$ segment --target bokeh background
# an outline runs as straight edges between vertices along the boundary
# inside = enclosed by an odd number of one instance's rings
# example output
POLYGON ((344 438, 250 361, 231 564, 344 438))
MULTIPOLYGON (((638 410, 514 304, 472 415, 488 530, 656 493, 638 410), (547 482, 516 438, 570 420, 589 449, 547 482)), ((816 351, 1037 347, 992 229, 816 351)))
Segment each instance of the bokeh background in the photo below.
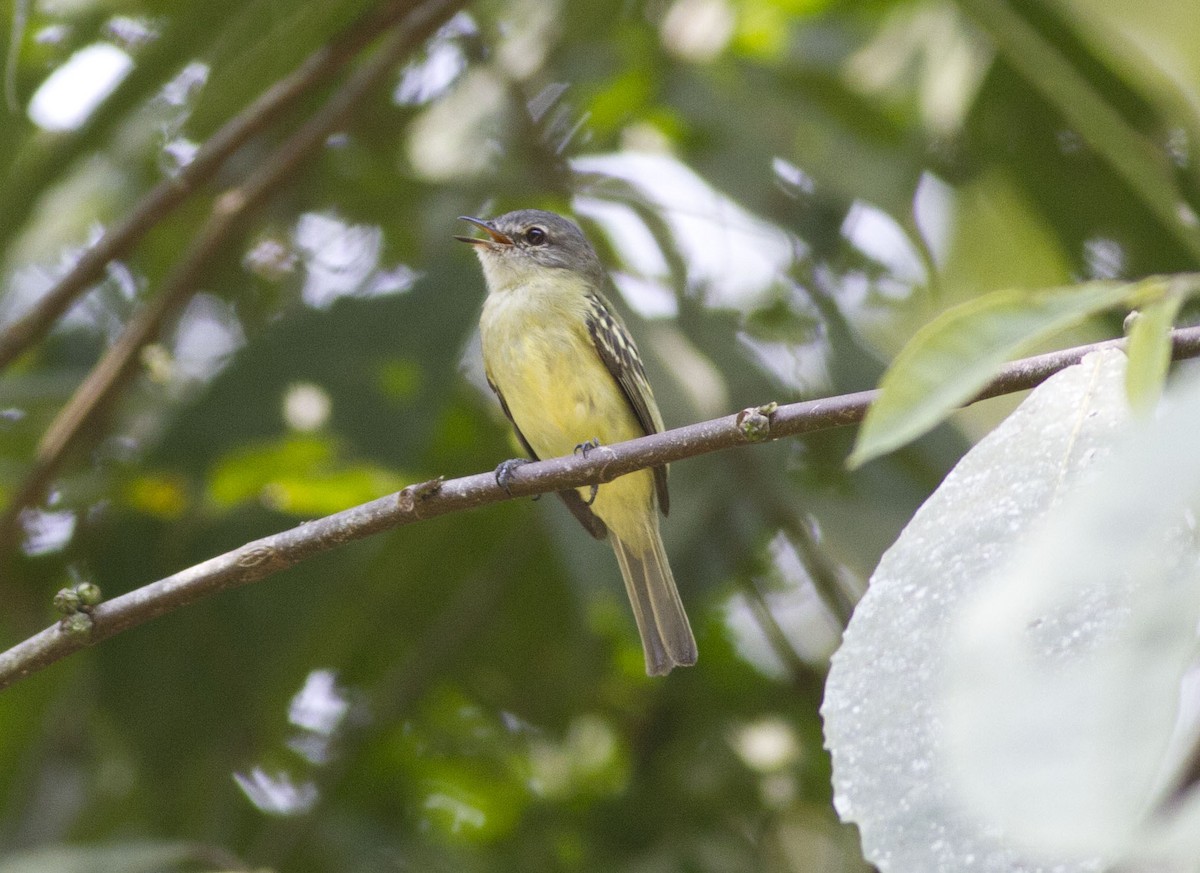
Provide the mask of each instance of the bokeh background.
MULTIPOLYGON (((1196 269, 1200 57, 1195 9, 1176 0, 645 0, 454 2, 399 4, 436 15, 439 23, 219 246, 146 346, 106 412, 80 429, 32 501, 22 502, 42 435, 104 353, 158 297, 227 192, 280 158, 276 150, 375 56, 373 43, 263 124, 176 209, 156 212, 135 244, 0 375, 0 477, 9 529, 0 534, 0 649, 52 623, 54 591, 85 580, 118 595, 257 538, 428 478, 481 472, 520 452, 481 377, 475 328, 484 286, 456 218, 534 205, 574 214, 603 253, 669 427, 759 404, 869 389, 914 330, 944 309, 991 290, 1196 269)), ((1001 399, 969 411, 916 444, 850 474, 847 430, 676 463, 665 539, 702 651, 698 666, 648 680, 614 559, 552 500, 518 501, 431 521, 335 550, 255 585, 206 600, 101 644, 0 693, 0 870, 434 870, 827 871, 864 869, 856 833, 834 811, 818 712, 827 660, 876 560, 953 463, 1013 402, 1001 399)), ((209 138, 275 82, 374 8, 365 0, 21 0, 0 10, 6 92, 0 134, 0 325, 15 323, 157 183, 181 174, 209 138)), ((1091 323, 1055 345, 1119 333, 1119 320, 1091 323)))

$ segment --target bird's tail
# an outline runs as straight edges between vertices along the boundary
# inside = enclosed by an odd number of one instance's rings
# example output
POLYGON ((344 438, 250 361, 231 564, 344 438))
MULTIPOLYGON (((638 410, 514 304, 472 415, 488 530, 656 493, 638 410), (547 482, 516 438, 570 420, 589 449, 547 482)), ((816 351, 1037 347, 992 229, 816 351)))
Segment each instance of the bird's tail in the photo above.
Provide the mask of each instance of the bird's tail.
POLYGON ((641 551, 610 532, 610 539, 618 560, 643 644, 647 673, 653 676, 666 674, 676 666, 690 666, 697 661, 697 647, 666 556, 664 547, 656 525, 648 538, 648 546, 641 551))

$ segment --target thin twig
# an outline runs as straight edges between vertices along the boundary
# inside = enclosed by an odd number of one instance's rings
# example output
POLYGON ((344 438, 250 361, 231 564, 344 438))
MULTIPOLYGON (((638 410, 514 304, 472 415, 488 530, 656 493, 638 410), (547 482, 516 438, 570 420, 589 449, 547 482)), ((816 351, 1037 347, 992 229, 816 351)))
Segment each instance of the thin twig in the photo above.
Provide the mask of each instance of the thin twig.
POLYGON ((196 293, 211 261, 245 220, 290 178, 300 164, 318 150, 354 109, 402 59, 422 43, 463 4, 466 0, 434 0, 421 4, 414 13, 397 26, 372 57, 330 97, 326 104, 264 162, 241 186, 228 190, 216 200, 210 217, 185 256, 164 282, 163 290, 130 321, 115 344, 103 356, 45 432, 37 449, 33 466, 0 517, 0 553, 9 550, 17 535, 21 511, 39 500, 71 450, 88 428, 108 410, 122 387, 136 371, 139 351, 157 336, 165 321, 196 293))
POLYGON ((773 652, 790 676, 795 687, 806 696, 819 699, 824 685, 824 672, 805 662, 776 619, 766 598, 753 577, 745 575, 740 578, 740 587, 753 616, 773 652))
POLYGON ((20 110, 16 92, 16 82, 22 45, 26 30, 30 0, 15 0, 13 7, 10 36, 7 55, 4 68, 4 90, 5 107, 11 115, 16 115, 20 110))
MULTIPOLYGON (((630 472, 736 447, 853 424, 862 420, 877 391, 781 405, 768 412, 766 406, 612 445, 609 452, 565 457, 526 464, 513 471, 506 490, 498 485, 492 472, 445 481, 437 479, 414 485, 393 494, 258 540, 95 606, 87 629, 71 631, 57 623, 0 654, 0 690, 88 646, 221 591, 258 581, 308 558, 354 540, 435 517, 526 496, 605 483, 630 472)), ((1124 340, 1112 340, 1034 357, 1009 364, 974 400, 1030 389, 1093 351, 1124 345, 1124 340)), ((1173 358, 1180 359, 1200 356, 1200 326, 1173 332, 1173 358)))
POLYGON ((800 517, 780 505, 777 509, 776 522, 794 549, 814 591, 840 631, 845 631, 864 586, 860 583, 855 587, 859 590, 850 590, 852 583, 842 576, 837 567, 818 544, 812 532, 800 517))
POLYGON ((230 155, 267 126, 300 97, 327 81, 377 36, 410 12, 419 0, 395 0, 367 13, 328 43, 312 53, 296 69, 273 84, 253 102, 210 137, 187 165, 148 192, 121 223, 108 231, 81 255, 69 271, 26 313, 0 332, 0 371, 5 368, 42 337, 75 300, 100 278, 107 264, 127 253, 141 238, 219 169, 230 155))
POLYGON ((771 526, 781 531, 794 549, 813 589, 832 619, 836 622, 840 634, 846 627, 861 593, 850 589, 848 580, 843 577, 837 566, 820 547, 802 517, 802 510, 786 503, 766 481, 767 477, 758 467, 742 456, 735 460, 737 477, 749 486, 759 497, 761 511, 771 526))

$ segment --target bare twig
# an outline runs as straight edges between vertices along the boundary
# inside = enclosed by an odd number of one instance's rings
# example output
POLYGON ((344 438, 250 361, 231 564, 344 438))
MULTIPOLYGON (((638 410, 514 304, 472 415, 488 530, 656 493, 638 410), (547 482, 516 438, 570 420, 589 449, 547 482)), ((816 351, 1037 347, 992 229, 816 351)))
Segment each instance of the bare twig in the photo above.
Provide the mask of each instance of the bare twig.
POLYGON ((843 577, 837 566, 823 551, 802 517, 802 511, 784 501, 766 480, 766 474, 745 458, 737 458, 735 469, 740 480, 748 485, 759 498, 760 508, 769 524, 783 533, 793 547, 814 591, 831 617, 837 624, 840 633, 847 625, 862 591, 851 590, 849 581, 843 577))
MULTIPOLYGON (((610 452, 559 458, 527 464, 514 470, 506 490, 498 485, 492 472, 445 481, 437 479, 414 485, 396 493, 252 542, 96 606, 83 629, 69 630, 58 623, 0 654, 0 690, 78 650, 221 591, 258 581, 312 556, 345 543, 422 520, 526 496, 603 483, 633 471, 727 449, 861 422, 877 391, 866 392, 783 405, 759 407, 610 446, 610 452)), ((1124 344, 1117 339, 1024 359, 1007 366, 974 400, 1031 388, 1091 352, 1124 344)), ((1173 358, 1200 357, 1200 326, 1173 332, 1173 358)))
POLYGON ((432 0, 418 5, 415 11, 393 30, 380 47, 304 126, 288 139, 240 186, 227 191, 215 201, 211 216, 186 254, 167 279, 161 292, 131 320, 116 343, 103 356, 45 432, 37 450, 34 465, 0 517, 0 552, 8 550, 16 536, 21 510, 39 500, 66 457, 88 427, 103 415, 136 369, 139 351, 156 337, 167 318, 179 310, 198 289, 209 263, 248 216, 288 180, 299 165, 319 148, 353 110, 402 59, 422 43, 463 4, 466 0, 432 0))
POLYGON ((129 251, 142 237, 211 176, 233 152, 276 119, 297 98, 324 83, 375 38, 419 5, 419 0, 394 0, 368 12, 334 39, 311 54, 301 65, 271 86, 209 138, 185 167, 149 191, 122 222, 107 232, 77 260, 70 270, 26 313, 0 333, 0 371, 41 338, 72 303, 98 279, 108 263, 129 251))
POLYGON ((794 549, 814 591, 840 631, 844 631, 865 585, 860 582, 856 585, 843 577, 838 568, 819 545, 812 532, 800 517, 781 505, 775 508, 776 520, 785 536, 794 549))
POLYGON ((824 682, 824 672, 805 662, 776 619, 763 593, 752 576, 741 576, 739 586, 755 620, 766 639, 771 650, 780 661, 790 676, 794 685, 807 697, 820 699, 824 682))

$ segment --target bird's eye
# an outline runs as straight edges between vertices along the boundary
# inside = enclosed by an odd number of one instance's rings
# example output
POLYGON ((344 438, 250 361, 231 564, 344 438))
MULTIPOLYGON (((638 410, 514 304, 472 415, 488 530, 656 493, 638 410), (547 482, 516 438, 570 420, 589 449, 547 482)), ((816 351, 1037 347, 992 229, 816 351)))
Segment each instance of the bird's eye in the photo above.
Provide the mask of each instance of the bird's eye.
POLYGON ((547 235, 545 229, 535 226, 528 229, 525 233, 525 239, 530 245, 537 246, 543 245, 547 240, 547 235))

